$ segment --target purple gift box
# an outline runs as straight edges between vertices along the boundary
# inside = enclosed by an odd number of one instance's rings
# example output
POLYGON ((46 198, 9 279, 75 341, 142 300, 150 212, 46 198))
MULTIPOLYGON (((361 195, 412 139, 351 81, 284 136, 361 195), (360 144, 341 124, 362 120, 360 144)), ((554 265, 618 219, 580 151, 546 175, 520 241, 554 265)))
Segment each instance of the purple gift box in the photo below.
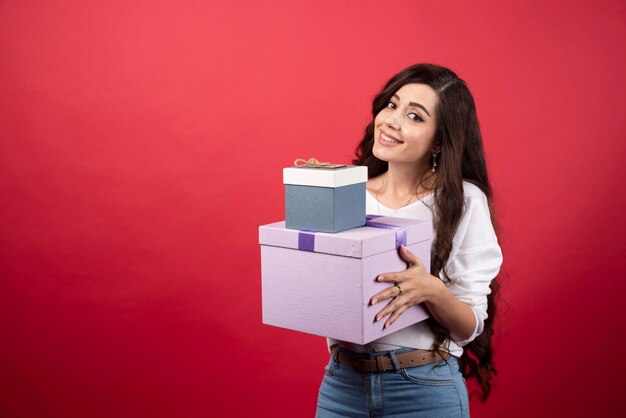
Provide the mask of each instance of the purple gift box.
POLYGON ((407 309, 389 328, 383 330, 384 320, 374 323, 374 316, 387 305, 384 301, 373 306, 369 305, 370 297, 392 285, 374 280, 380 273, 406 270, 407 264, 398 256, 397 246, 404 245, 421 260, 429 271, 432 234, 432 224, 428 221, 367 215, 367 226, 336 233, 309 232, 285 228, 285 221, 259 227, 259 242, 261 246, 263 323, 289 329, 360 344, 365 344, 427 318, 428 314, 420 304, 407 309))

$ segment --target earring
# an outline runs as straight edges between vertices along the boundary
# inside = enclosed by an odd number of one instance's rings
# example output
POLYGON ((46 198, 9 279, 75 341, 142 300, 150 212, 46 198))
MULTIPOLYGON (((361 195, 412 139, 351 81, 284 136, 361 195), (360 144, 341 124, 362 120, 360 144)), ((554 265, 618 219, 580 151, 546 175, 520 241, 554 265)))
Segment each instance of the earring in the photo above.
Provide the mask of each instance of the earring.
POLYGON ((435 152, 433 152, 433 159, 432 170, 430 170, 434 173, 436 170, 437 163, 436 162, 437 153, 435 152))

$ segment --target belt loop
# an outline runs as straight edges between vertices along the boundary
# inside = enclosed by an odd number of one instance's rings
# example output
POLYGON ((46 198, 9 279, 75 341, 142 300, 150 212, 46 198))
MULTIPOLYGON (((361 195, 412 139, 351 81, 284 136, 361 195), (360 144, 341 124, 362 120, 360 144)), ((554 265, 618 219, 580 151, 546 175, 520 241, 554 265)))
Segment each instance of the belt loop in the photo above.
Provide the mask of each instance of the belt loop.
POLYGON ((395 372, 399 372, 401 368, 399 363, 396 357, 396 355, 394 351, 389 351, 389 356, 391 360, 391 362, 395 372))
POLYGON ((339 344, 336 344, 331 347, 331 355, 336 365, 339 361, 338 358, 341 347, 339 344))
POLYGON ((375 356, 376 362, 376 367, 378 372, 384 372, 386 371, 385 359, 386 356, 382 355, 377 355, 379 356, 375 356))

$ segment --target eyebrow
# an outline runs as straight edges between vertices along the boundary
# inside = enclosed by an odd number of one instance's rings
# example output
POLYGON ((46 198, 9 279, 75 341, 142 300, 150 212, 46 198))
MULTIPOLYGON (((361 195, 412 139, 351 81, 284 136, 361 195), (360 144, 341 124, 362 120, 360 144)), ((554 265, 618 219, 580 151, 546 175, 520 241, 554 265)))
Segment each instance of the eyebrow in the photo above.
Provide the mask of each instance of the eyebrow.
MULTIPOLYGON (((421 104, 414 102, 410 102, 409 105, 409 107, 416 107, 421 108, 430 118, 431 116, 426 107, 421 104)), ((400 100, 399 96, 396 94, 395 94, 392 96, 398 100, 400 100)))

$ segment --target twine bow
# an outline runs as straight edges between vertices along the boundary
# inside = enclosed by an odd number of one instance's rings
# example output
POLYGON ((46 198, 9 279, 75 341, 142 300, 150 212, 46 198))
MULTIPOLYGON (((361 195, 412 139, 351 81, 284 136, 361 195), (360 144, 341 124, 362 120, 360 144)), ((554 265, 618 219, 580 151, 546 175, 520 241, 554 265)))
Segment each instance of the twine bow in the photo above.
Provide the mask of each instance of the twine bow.
POLYGON ((343 167, 346 165, 340 164, 332 164, 328 162, 321 162, 314 158, 310 158, 309 160, 299 159, 294 160, 294 165, 297 167, 302 167, 304 166, 312 168, 334 168, 343 167))

